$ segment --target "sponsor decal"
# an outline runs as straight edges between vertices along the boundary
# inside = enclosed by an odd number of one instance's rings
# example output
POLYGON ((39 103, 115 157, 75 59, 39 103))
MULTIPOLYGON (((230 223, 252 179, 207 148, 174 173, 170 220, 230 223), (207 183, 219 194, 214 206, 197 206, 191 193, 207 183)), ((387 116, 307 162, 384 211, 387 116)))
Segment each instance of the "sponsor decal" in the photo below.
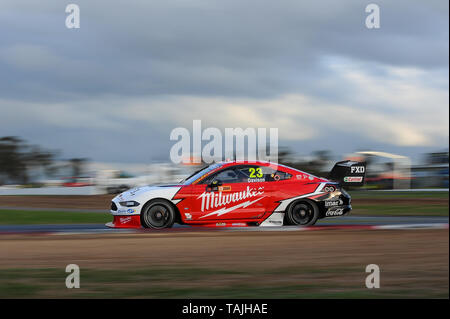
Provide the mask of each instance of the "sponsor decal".
POLYGON ((300 175, 296 175, 296 178, 299 180, 303 180, 307 179, 312 181, 313 179, 314 181, 314 176, 312 176, 308 174, 298 174, 300 175))
POLYGON ((226 192, 231 191, 231 186, 219 186, 218 188, 219 192, 226 192))
POLYGON ((185 216, 186 220, 191 220, 192 219, 192 215, 189 213, 185 213, 185 216))
POLYGON ((355 182, 362 182, 363 178, 362 176, 357 177, 353 177, 347 176, 348 177, 344 177, 344 182, 350 182, 348 183, 355 182))
POLYGON ((248 182, 250 183, 255 182, 265 182, 265 179, 263 178, 248 178, 248 182))
POLYGON ((131 214, 136 212, 135 209, 120 209, 116 211, 118 212, 116 213, 123 214, 127 214, 125 213, 131 214))
POLYGON ((361 173, 361 174, 365 173, 365 167, 363 166, 355 166, 351 167, 351 172, 352 174, 357 173, 361 173))
POLYGON ((226 226, 226 223, 216 223, 216 226, 226 226))
POLYGON ((233 223, 230 225, 235 226, 239 226, 244 227, 248 225, 244 223, 233 223))
POLYGON ((343 204, 343 202, 340 198, 339 200, 335 200, 325 201, 324 204, 325 202, 325 207, 328 207, 339 206, 343 204))
POLYGON ((132 221, 132 218, 130 217, 123 217, 125 218, 120 218, 119 221, 123 224, 124 224, 128 223, 132 221))
POLYGON ((202 199, 201 207, 201 211, 204 212, 215 208, 219 208, 223 206, 244 200, 256 197, 264 194, 264 187, 253 188, 247 185, 247 189, 243 191, 226 194, 222 194, 221 192, 215 193, 217 192, 203 192, 197 199, 202 199))
POLYGON ((330 210, 326 212, 326 216, 340 216, 344 214, 344 209, 342 208, 337 208, 339 209, 331 210, 330 210))
POLYGON ((333 186, 329 185, 325 187, 324 186, 324 191, 327 192, 333 192, 337 189, 333 186))

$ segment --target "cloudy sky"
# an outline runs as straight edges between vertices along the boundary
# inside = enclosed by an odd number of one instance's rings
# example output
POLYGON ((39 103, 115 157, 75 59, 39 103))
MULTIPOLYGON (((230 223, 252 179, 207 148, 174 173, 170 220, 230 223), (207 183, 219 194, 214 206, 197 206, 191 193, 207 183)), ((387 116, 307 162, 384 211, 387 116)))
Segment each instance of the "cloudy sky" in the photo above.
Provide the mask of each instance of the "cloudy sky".
POLYGON ((336 154, 345 154, 360 149, 373 149, 415 156, 423 152, 449 149, 449 86, 448 1, 339 1, 186 0, 116 1, 96 0, 46 1, 1 0, 0 8, 0 136, 15 135, 48 148, 61 150, 63 157, 88 157, 97 161, 120 162, 145 162, 167 159, 173 142, 169 138, 171 130, 179 126, 191 129, 193 119, 201 119, 204 127, 279 128, 279 144, 291 147, 297 154, 309 154, 312 150, 329 149, 336 154), (77 3, 81 11, 81 29, 67 29, 65 8, 68 3, 77 3), (381 8, 381 29, 367 29, 365 6, 373 2, 381 8))

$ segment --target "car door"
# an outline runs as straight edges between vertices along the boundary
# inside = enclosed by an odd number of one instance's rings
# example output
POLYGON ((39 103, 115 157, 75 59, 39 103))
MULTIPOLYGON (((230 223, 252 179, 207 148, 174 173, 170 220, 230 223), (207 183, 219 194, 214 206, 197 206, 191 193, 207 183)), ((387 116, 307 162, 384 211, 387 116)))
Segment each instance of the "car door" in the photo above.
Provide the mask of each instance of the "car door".
POLYGON ((251 182, 249 182, 249 178, 245 173, 245 168, 250 169, 250 167, 234 167, 225 168, 214 174, 192 188, 192 195, 190 204, 192 219, 195 221, 204 221, 256 219, 262 216, 265 212, 265 208, 268 198, 268 190, 265 188, 263 180, 251 182))

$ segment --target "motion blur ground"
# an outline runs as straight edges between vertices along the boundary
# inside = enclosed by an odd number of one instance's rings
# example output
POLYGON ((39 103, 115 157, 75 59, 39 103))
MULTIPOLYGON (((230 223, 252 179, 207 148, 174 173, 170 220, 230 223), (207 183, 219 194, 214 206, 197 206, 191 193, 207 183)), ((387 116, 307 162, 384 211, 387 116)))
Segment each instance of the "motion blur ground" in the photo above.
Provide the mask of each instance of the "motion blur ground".
POLYGON ((449 254, 448 209, 448 192, 390 192, 366 191, 353 193, 355 210, 344 220, 333 219, 310 228, 315 231, 276 230, 271 231, 219 230, 210 231, 193 227, 177 227, 164 231, 147 230, 128 232, 110 229, 105 233, 103 224, 111 218, 104 208, 113 195, 64 197, 48 196, 0 197, 0 297, 5 298, 79 298, 90 297, 205 298, 429 298, 448 298, 448 262, 449 254), (66 264, 78 264, 81 269, 81 288, 68 290, 64 285, 66 264), (381 272, 381 288, 368 290, 365 286, 365 266, 374 263, 380 266, 381 272), (409 225, 413 219, 421 227, 410 229, 368 229, 370 225, 409 225), (72 227, 71 231, 54 231, 55 227, 72 227), (22 228, 23 232, 6 231, 22 228))
MULTIPOLYGON (((158 298, 448 298, 448 256, 449 243, 448 220, 448 152, 437 163, 430 161, 419 167, 412 167, 410 185, 417 187, 439 187, 439 189, 378 190, 398 185, 392 181, 400 176, 390 173, 390 165, 377 165, 373 160, 368 166, 371 182, 364 190, 350 190, 353 210, 349 216, 319 221, 317 226, 305 228, 300 227, 274 228, 267 232, 259 229, 211 230, 177 225, 172 229, 161 231, 139 229, 133 230, 108 229, 104 225, 111 220, 109 208, 114 193, 138 184, 178 180, 199 168, 189 166, 170 171, 165 164, 159 176, 152 174, 133 177, 118 171, 101 171, 100 178, 77 178, 66 180, 0 187, 0 298, 106 298, 111 297, 158 298), (81 272, 81 289, 67 289, 64 284, 67 275, 64 270, 68 264, 78 264, 81 272), (381 288, 367 290, 365 267, 370 264, 379 265, 381 272, 381 288)), ((323 176, 331 159, 323 153, 318 153, 314 160, 299 160, 282 154, 281 159, 288 164, 323 176)), ((83 176, 79 161, 73 161, 70 176, 83 176)))
POLYGON ((380 298, 448 298, 448 230, 396 230, 373 231, 343 230, 307 232, 197 232, 193 231, 185 233, 164 233, 89 235, 39 236, 8 235, 2 237, 0 244, 0 297, 5 298, 18 297, 69 298, 95 297, 99 298, 118 297, 175 298, 380 298), (68 290, 64 285, 64 267, 71 262, 81 267, 81 288, 68 290), (381 267, 381 288, 368 290, 365 286, 365 266, 374 263, 381 267))
MULTIPOLYGON (((0 177, 0 298, 180 298, 170 302, 150 301, 129 307, 114 301, 104 307, 97 299, 92 307, 111 312, 145 310, 147 316, 154 316, 154 309, 179 312, 177 317, 198 318, 192 312, 183 317, 176 304, 191 304, 193 298, 225 298, 211 302, 224 303, 239 297, 242 304, 260 303, 257 298, 449 298, 449 34, 449 1, 352 1, 252 1, 78 0, 73 3, 50 0, 1 0, 0 5, 0 177), (234 161, 265 162, 294 169, 266 171, 263 164, 207 173, 204 166, 234 161)), ((367 306, 362 313, 351 304, 317 308, 293 299, 293 317, 309 308, 322 315, 324 309, 362 316, 376 308, 387 313, 386 308, 367 306)), ((29 310, 39 314, 35 307, 25 307, 20 300, 18 307, 8 303, 3 309, 29 310)), ((54 309, 64 316, 50 301, 45 314, 54 309)), ((283 317, 271 312, 267 315, 260 318, 283 317)), ((437 309, 427 304, 425 311, 437 309)), ((414 307, 399 307, 403 312, 414 307)), ((75 307, 88 314, 85 307, 75 307)))

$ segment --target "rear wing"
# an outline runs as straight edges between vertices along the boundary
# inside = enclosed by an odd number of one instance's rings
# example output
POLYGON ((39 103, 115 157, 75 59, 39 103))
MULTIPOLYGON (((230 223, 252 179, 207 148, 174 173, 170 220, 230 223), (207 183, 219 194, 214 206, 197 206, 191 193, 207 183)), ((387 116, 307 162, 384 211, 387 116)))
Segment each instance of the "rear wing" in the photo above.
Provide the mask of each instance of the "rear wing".
POLYGON ((337 182, 344 187, 350 186, 359 187, 364 185, 365 176, 366 168, 366 162, 361 162, 351 161, 347 160, 336 163, 335 165, 328 175, 328 179, 337 182))

